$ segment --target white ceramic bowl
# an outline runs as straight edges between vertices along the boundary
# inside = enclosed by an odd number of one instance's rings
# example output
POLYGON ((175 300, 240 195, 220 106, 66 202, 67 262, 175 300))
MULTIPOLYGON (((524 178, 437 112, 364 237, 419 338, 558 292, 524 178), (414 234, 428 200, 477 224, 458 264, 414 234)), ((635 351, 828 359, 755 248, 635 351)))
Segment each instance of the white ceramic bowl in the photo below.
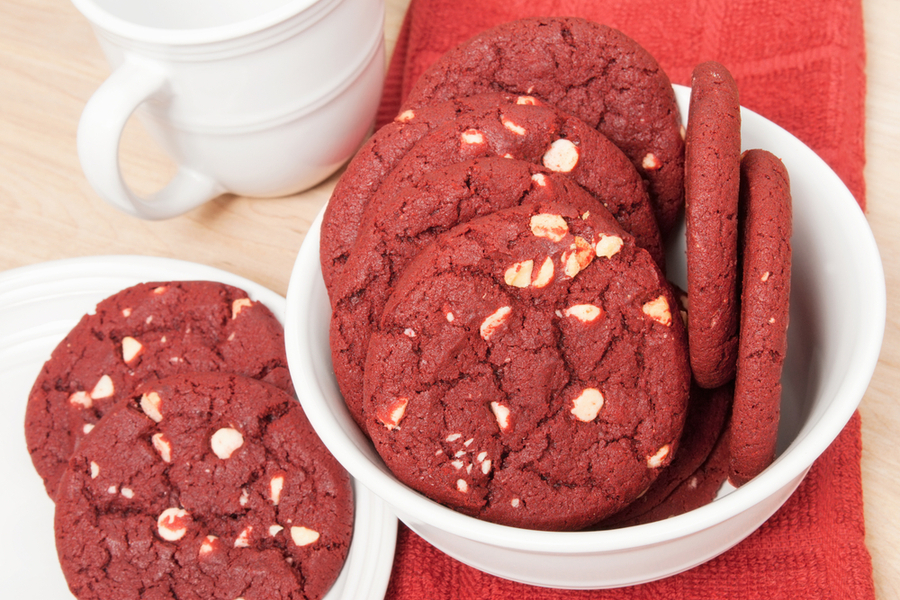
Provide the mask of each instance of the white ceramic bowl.
MULTIPOLYGON (((788 353, 783 380, 783 405, 777 459, 766 471, 737 490, 725 492, 707 506, 664 521, 610 531, 588 532, 541 532, 501 526, 462 515, 432 501, 398 482, 354 423, 342 401, 331 367, 328 337, 329 307, 318 260, 320 214, 299 252, 287 294, 286 341, 292 377, 310 420, 329 449, 359 481, 392 506, 402 521, 423 538, 459 561, 497 576, 539 586, 586 589, 616 587, 652 581, 687 570, 722 553, 749 535, 781 506, 799 484, 816 458, 829 446, 849 420, 867 388, 879 354, 885 323, 885 286, 880 257, 868 224, 848 190, 826 164, 793 136, 757 114, 743 110, 743 148, 765 148, 782 158, 790 174, 794 204, 793 271, 788 353)), ((684 285, 684 231, 669 251, 669 277, 684 285)), ((682 114, 687 115, 689 89, 675 86, 682 114)))

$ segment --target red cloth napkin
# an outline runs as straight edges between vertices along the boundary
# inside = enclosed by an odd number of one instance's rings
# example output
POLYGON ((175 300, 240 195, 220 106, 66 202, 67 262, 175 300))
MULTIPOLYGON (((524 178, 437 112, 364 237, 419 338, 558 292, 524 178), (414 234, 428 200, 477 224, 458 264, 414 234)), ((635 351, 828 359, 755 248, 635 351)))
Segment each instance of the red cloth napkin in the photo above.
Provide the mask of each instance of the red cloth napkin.
MULTIPOLYGON (((864 147, 865 54, 861 0, 537 0, 412 0, 392 59, 379 114, 379 125, 391 120, 417 77, 445 51, 476 33, 500 23, 528 16, 573 14, 621 29, 654 55, 674 83, 688 84, 693 67, 704 60, 717 60, 726 65, 738 83, 742 104, 790 131, 820 155, 837 172, 864 209, 864 147)), ((865 544, 860 463, 860 421, 858 412, 830 448, 820 457, 794 495, 766 524, 732 550, 695 569, 657 582, 615 590, 567 591, 531 587, 490 576, 453 560, 401 525, 393 573, 386 597, 390 600, 563 599, 577 598, 694 600, 731 598, 752 599, 874 599, 871 559, 865 544)))

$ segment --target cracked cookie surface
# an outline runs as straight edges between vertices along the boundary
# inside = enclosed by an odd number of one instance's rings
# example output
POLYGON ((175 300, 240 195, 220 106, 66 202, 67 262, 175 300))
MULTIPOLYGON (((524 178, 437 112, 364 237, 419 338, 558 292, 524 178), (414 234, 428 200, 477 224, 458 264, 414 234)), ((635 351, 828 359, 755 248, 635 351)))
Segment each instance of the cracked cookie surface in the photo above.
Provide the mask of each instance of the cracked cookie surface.
POLYGON ((664 235, 674 227, 683 204, 684 143, 679 112, 670 80, 654 58, 639 44, 616 29, 577 17, 534 17, 502 24, 479 34, 447 52, 428 68, 416 82, 400 110, 410 110, 438 101, 490 91, 532 95, 595 127, 621 148, 648 183, 660 228, 664 235))
POLYGON ((182 374, 146 384, 107 415, 76 450, 58 488, 55 528, 60 562, 72 592, 80 599, 153 598, 244 600, 277 599, 314 600, 323 596, 336 578, 349 548, 353 511, 349 477, 314 434, 297 401, 279 388, 251 379, 224 373, 182 374))
POLYGON ((354 158, 332 195, 323 220, 320 257, 326 287, 331 294, 362 230, 368 206, 375 195, 415 184, 425 173, 477 157, 500 156, 533 162, 569 176, 601 201, 636 239, 661 265, 664 258, 661 238, 650 201, 640 176, 628 159, 610 140, 580 120, 541 103, 532 97, 489 93, 400 113, 398 120, 382 129, 354 158))
POLYGON ((85 315, 54 350, 36 380, 30 393, 26 410, 25 436, 34 466, 43 479, 49 496, 54 497, 59 478, 73 450, 109 409, 132 392, 143 380, 188 371, 229 371, 270 382, 293 393, 287 366, 282 326, 266 306, 250 299, 244 291, 221 283, 202 281, 175 281, 139 284, 121 291, 100 302, 92 314, 85 315))
POLYGON ((685 415, 690 380, 685 334, 671 287, 652 260, 612 218, 580 213, 566 204, 546 202, 505 209, 470 221, 443 234, 418 254, 392 291, 370 343, 365 370, 364 400, 367 430, 382 458, 401 481, 435 500, 467 514, 503 524, 538 529, 574 530, 589 526, 626 505, 650 484, 674 454, 685 415))

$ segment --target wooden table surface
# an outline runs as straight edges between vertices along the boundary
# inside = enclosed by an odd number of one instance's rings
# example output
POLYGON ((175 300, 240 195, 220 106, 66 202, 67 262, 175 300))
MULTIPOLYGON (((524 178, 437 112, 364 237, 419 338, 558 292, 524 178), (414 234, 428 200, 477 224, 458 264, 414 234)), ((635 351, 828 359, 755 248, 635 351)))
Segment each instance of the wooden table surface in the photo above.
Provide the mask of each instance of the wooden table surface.
MULTIPOLYGON (((147 223, 123 214, 103 203, 88 185, 77 161, 75 141, 76 125, 85 102, 110 72, 86 20, 65 0, 0 0, 0 271, 61 258, 103 254, 136 254, 178 258, 214 266, 242 275, 284 295, 296 253, 314 217, 328 199, 335 177, 307 192, 288 198, 265 200, 225 196, 174 220, 147 223)), ((900 598, 900 452, 895 441, 900 433, 900 404, 894 394, 900 391, 900 172, 900 1, 894 0, 864 0, 868 55, 867 156, 868 216, 883 258, 887 281, 888 319, 881 358, 868 391, 861 403, 864 451, 862 461, 868 546, 873 557, 876 590, 879 598, 900 598)), ((121 154, 126 180, 142 195, 160 188, 174 172, 172 162, 155 149, 139 125, 130 122, 123 138, 121 154)), ((389 51, 393 47, 408 0, 387 0, 386 35, 389 51)))

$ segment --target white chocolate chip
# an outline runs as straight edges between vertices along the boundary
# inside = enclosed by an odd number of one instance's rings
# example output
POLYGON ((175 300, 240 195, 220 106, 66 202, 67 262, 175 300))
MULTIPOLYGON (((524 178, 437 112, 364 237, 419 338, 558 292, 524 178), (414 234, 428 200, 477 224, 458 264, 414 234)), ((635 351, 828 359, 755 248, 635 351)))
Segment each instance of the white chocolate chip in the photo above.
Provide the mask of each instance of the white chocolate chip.
POLYGON ((87 392, 83 391, 79 391, 70 395, 68 401, 73 406, 80 406, 85 409, 91 408, 92 404, 92 398, 87 392))
POLYGON ((252 301, 248 298, 241 298, 233 301, 232 306, 232 319, 235 319, 239 315, 243 308, 252 306, 252 301))
POLYGON ((415 114, 412 109, 408 109, 399 114, 395 119, 395 121, 403 123, 407 123, 415 118, 415 114))
POLYGON ((651 171, 658 170, 662 165, 661 161, 652 153, 647 153, 643 158, 641 163, 643 168, 647 171, 651 171))
POLYGON ((577 419, 583 422, 590 422, 594 420, 602 407, 604 402, 604 398, 601 392, 595 388, 585 388, 580 395, 573 400, 573 405, 571 412, 577 419))
POLYGON ((128 499, 132 499, 134 496, 134 491, 131 489, 126 487, 122 487, 120 492, 122 496, 128 499))
POLYGON ((552 280, 554 275, 554 269, 553 260, 551 257, 547 257, 542 264, 540 268, 537 276, 532 283, 533 286, 537 288, 542 288, 549 284, 552 280))
POLYGON ((533 180, 537 186, 544 187, 548 184, 547 183, 545 175, 541 173, 536 173, 531 176, 532 182, 533 180))
POLYGON ((445 315, 446 320, 451 323, 455 320, 455 316, 452 312, 448 311, 445 315))
POLYGON ((767 282, 771 274, 769 271, 767 271, 761 276, 760 280, 763 282, 767 282))
POLYGON ((142 395, 140 403, 142 409, 145 414, 157 423, 161 422, 163 417, 161 413, 161 399, 157 392, 150 392, 142 395))
POLYGON ((95 462, 91 460, 90 466, 91 478, 94 479, 99 475, 100 469, 99 465, 95 462))
POLYGON ((153 291, 153 293, 159 295, 163 293, 167 290, 167 286, 157 286, 153 291))
POLYGON ((575 144, 569 140, 565 139, 558 139, 553 142, 550 148, 544 155, 542 161, 544 166, 552 171, 561 172, 570 172, 577 166, 579 159, 579 150, 575 144))
POLYGON ((249 492, 246 488, 242 488, 241 495, 239 499, 239 503, 242 507, 247 505, 249 502, 249 492))
POLYGON ((187 523, 188 513, 183 509, 173 507, 165 510, 159 515, 157 522, 158 533, 164 540, 171 541, 176 541, 182 538, 187 531, 187 523))
POLYGON ((487 456, 487 452, 486 451, 482 451, 476 456, 476 460, 479 462, 483 462, 487 456))
POLYGON ((113 485, 110 485, 107 490, 108 494, 113 495, 114 495, 118 492, 117 486, 113 485))
POLYGON ((505 117, 501 117, 501 121, 504 127, 510 131, 518 135, 523 136, 526 134, 526 129, 505 117))
MULTIPOLYGON (((148 325, 153 321, 153 315, 149 315, 145 320, 145 324, 148 325)), ((165 342, 165 337, 163 337, 163 342, 165 342)))
POLYGON ((213 535, 207 535, 204 540, 201 544, 198 554, 201 557, 213 552, 215 543, 218 537, 213 535))
POLYGON ((241 433, 235 429, 230 428, 222 428, 216 431, 211 437, 210 442, 213 452, 221 459, 227 459, 238 449, 243 445, 243 437, 241 433))
POLYGON ((481 469, 483 474, 487 475, 489 472, 491 468, 491 464, 492 464, 491 460, 486 460, 481 463, 481 469))
POLYGON ((409 401, 407 397, 398 397, 388 406, 384 409, 380 409, 377 416, 382 423, 387 429, 392 430, 398 427, 405 414, 406 409, 409 401))
POLYGON ((595 252, 597 257, 610 258, 619 252, 623 246, 624 243, 621 237, 614 235, 601 235, 595 246, 595 252))
POLYGON ((573 317, 584 323, 588 323, 593 322, 600 318, 603 314, 603 310, 601 308, 591 304, 581 304, 577 305, 574 305, 562 311, 562 314, 566 317, 573 317))
POLYGON ((495 401, 491 401, 490 407, 501 431, 505 431, 510 427, 509 418, 510 412, 509 408, 495 401))
POLYGON ((531 277, 534 264, 533 260, 529 260, 518 262, 509 267, 504 274, 504 280, 506 284, 514 287, 523 288, 527 287, 531 282, 531 277))
POLYGON ((151 436, 151 441, 153 446, 159 454, 163 461, 167 463, 171 463, 172 449, 171 444, 162 433, 156 433, 151 436))
POLYGON ((305 546, 316 542, 319 538, 320 534, 316 531, 302 526, 291 526, 291 536, 296 546, 305 546))
POLYGON ((448 435, 445 439, 445 441, 449 442, 453 442, 461 438, 463 434, 459 433, 455 433, 448 435))
POLYGON ((507 306, 503 306, 484 319, 480 326, 480 336, 487 341, 506 320, 511 313, 511 307, 507 306))
POLYGON ((465 455, 466 453, 466 451, 462 450, 458 451, 454 454, 455 459, 456 458, 459 458, 465 455))
POLYGON ((538 100, 531 96, 518 96, 515 104, 522 105, 538 105, 538 100))
POLYGON ((513 508, 518 508, 520 505, 520 499, 518 498, 513 498, 510 503, 513 508))
POLYGON ((269 527, 269 532, 270 536, 274 537, 275 536, 281 531, 284 529, 282 526, 276 524, 269 527))
POLYGON ((589 265, 595 255, 595 251, 587 241, 583 238, 576 236, 573 244, 561 255, 561 262, 563 266, 565 275, 568 277, 573 278, 582 270, 589 265))
POLYGON ((131 363, 140 354, 143 349, 143 345, 133 337, 127 336, 122 339, 122 352, 123 360, 127 363, 131 363))
POLYGON ((452 460, 450 464, 457 470, 459 470, 463 468, 464 464, 464 462, 460 460, 452 460))
POLYGON ((460 493, 467 493, 469 488, 467 482, 463 479, 458 479, 456 483, 457 489, 460 493))
POLYGON ((466 440, 463 445, 466 447, 468 447, 474 442, 474 438, 470 438, 466 440))
POLYGON ((108 375, 104 374, 98 381, 90 393, 91 398, 95 400, 98 399, 108 398, 114 395, 114 384, 112 380, 108 375))
POLYGON ((665 326, 670 326, 672 322, 672 318, 669 304, 665 296, 662 295, 657 298, 646 303, 642 307, 643 313, 665 326))
POLYGON ((90 433, 93 429, 95 425, 88 423, 87 423, 83 425, 83 433, 86 434, 90 433))
POLYGON ((122 311, 122 316, 126 318, 130 317, 132 313, 132 309, 130 308, 124 308, 122 311))
POLYGON ((251 526, 246 526, 240 533, 235 540, 234 545, 235 548, 244 548, 250 546, 250 535, 252 531, 253 527, 251 526))
POLYGON ((461 135, 461 139, 462 143, 467 144, 480 144, 484 143, 484 136, 480 131, 471 129, 464 131, 461 135))
POLYGON ((564 218, 560 215, 541 213, 542 214, 533 215, 530 220, 530 228, 533 235, 549 239, 554 242, 559 242, 567 235, 569 230, 568 225, 564 218))
POLYGON ((406 328, 403 333, 408 337, 413 338, 417 337, 416 336, 416 332, 411 328, 406 328))
POLYGON ((275 506, 279 504, 284 484, 284 476, 280 474, 272 477, 270 481, 270 498, 275 506))
POLYGON ((654 455, 647 457, 647 464, 649 468, 657 468, 661 466, 668 455, 670 451, 670 447, 667 443, 659 449, 654 455))

